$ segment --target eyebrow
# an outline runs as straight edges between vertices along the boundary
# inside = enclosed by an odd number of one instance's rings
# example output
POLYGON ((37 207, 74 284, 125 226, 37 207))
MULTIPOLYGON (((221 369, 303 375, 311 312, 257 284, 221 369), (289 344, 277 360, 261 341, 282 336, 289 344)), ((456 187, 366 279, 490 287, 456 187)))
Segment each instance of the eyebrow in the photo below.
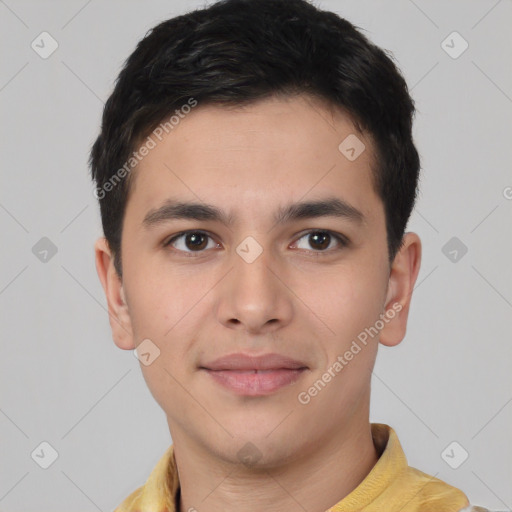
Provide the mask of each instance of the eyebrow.
MULTIPOLYGON (((214 221, 229 226, 233 224, 234 217, 215 206, 203 203, 177 201, 169 199, 161 207, 148 211, 142 223, 146 230, 171 220, 187 219, 201 221, 214 221)), ((338 198, 334 197, 328 199, 292 203, 277 210, 274 216, 274 223, 283 224, 298 220, 328 216, 346 219, 361 224, 365 219, 363 213, 345 201, 338 198)))

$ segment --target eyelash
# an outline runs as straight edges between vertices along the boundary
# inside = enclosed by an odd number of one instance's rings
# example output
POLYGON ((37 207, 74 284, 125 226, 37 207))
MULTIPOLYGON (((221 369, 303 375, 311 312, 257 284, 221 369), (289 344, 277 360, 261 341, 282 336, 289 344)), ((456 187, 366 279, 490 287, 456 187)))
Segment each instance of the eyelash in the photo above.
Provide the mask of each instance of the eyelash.
MULTIPOLYGON (((340 246, 337 250, 341 250, 349 245, 350 241, 344 235, 325 229, 312 229, 301 234, 297 241, 308 235, 315 233, 323 233, 327 234, 336 240, 340 246)), ((163 245, 166 249, 168 247, 177 240, 191 233, 201 234, 213 239, 213 237, 207 232, 200 230, 186 230, 175 235, 164 243, 163 245)), ((198 257, 207 251, 204 249, 200 251, 183 251, 179 249, 171 249, 189 257, 198 257)), ((313 250, 309 251, 313 257, 318 257, 324 256, 336 251, 336 249, 328 249, 324 250, 313 250)))

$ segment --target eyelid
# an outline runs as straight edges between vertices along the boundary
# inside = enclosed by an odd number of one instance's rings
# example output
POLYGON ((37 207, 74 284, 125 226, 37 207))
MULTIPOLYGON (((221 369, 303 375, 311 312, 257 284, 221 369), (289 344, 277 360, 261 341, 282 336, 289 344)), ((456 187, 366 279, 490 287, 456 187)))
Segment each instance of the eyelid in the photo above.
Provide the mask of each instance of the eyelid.
MULTIPOLYGON (((343 248, 349 245, 350 241, 346 236, 340 233, 327 229, 315 228, 311 228, 297 235, 297 238, 295 243, 305 236, 314 233, 327 233, 338 242, 339 246, 343 248)), ((307 251, 316 254, 323 254, 330 253, 336 249, 330 249, 321 251, 317 250, 310 250, 307 251)))
MULTIPOLYGON (((171 246, 171 244, 180 238, 185 236, 191 233, 198 233, 206 236, 211 239, 215 241, 215 237, 207 231, 199 229, 188 229, 175 234, 165 241, 162 244, 164 248, 171 246)), ((189 256, 196 257, 206 252, 206 250, 198 251, 185 251, 178 249, 172 248, 171 250, 184 255, 189 256)))
MULTIPOLYGON (((305 236, 314 233, 327 233, 338 242, 339 246, 338 249, 316 250, 301 250, 316 255, 330 254, 330 253, 348 246, 350 244, 350 240, 345 235, 328 229, 316 228, 311 228, 296 235, 295 242, 292 242, 295 244, 305 236)), ((207 231, 199 229, 190 229, 179 232, 173 235, 163 243, 164 248, 169 246, 178 239, 191 233, 198 233, 206 236, 215 241, 215 237, 207 231)), ((173 250, 185 255, 190 256, 195 254, 199 255, 204 254, 207 250, 195 251, 185 251, 173 248, 173 250)))

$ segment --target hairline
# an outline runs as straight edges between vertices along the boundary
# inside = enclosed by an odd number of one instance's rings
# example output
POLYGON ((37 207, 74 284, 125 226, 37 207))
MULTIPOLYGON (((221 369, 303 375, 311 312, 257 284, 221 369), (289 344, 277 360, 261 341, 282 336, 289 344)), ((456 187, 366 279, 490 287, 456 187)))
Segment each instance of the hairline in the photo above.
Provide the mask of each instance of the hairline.
MULTIPOLYGON (((196 109, 209 106, 234 110, 248 106, 252 106, 270 99, 289 101, 301 96, 313 101, 320 107, 329 112, 332 116, 336 114, 341 114, 346 116, 358 133, 363 134, 370 144, 370 173, 373 190, 383 205, 388 257, 389 261, 394 255, 390 254, 389 243, 388 222, 385 202, 380 192, 379 181, 382 170, 378 162, 382 160, 380 156, 380 149, 373 133, 367 129, 363 129, 356 117, 343 105, 337 103, 316 91, 294 87, 283 90, 270 91, 253 98, 224 101, 206 98, 199 103, 196 109)), ((122 271, 122 242, 127 206, 135 191, 137 180, 137 176, 140 172, 139 162, 126 177, 125 188, 125 197, 120 225, 119 242, 119 254, 114 255, 119 264, 119 270, 122 271)), ((177 106, 177 102, 162 110, 162 114, 155 117, 153 122, 143 127, 132 136, 132 141, 129 147, 128 155, 137 150, 145 139, 165 118, 177 106)))

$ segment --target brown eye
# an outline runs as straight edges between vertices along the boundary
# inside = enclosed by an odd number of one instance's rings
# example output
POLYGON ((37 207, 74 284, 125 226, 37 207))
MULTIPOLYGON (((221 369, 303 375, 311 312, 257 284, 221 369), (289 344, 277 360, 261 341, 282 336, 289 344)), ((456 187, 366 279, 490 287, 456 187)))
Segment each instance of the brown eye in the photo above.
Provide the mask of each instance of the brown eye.
POLYGON ((331 238, 330 234, 326 232, 316 232, 309 234, 309 243, 314 249, 318 249, 322 250, 328 248, 329 244, 330 244, 331 238))
POLYGON ((343 235, 337 234, 327 230, 313 230, 302 235, 302 236, 296 244, 299 249, 304 249, 310 252, 316 252, 323 253, 332 252, 332 250, 340 249, 348 245, 348 240, 343 235), (300 248, 300 240, 304 240, 307 242, 300 248), (332 246, 334 241, 334 248, 332 246))
POLYGON ((187 231, 173 237, 163 245, 165 246, 171 246, 176 250, 186 253, 197 252, 202 252, 208 248, 212 248, 215 244, 208 246, 208 242, 213 239, 208 234, 201 231, 187 231))
POLYGON ((190 233, 185 235, 185 239, 184 239, 186 247, 192 250, 199 250, 204 249, 207 245, 207 236, 201 233, 190 233))

